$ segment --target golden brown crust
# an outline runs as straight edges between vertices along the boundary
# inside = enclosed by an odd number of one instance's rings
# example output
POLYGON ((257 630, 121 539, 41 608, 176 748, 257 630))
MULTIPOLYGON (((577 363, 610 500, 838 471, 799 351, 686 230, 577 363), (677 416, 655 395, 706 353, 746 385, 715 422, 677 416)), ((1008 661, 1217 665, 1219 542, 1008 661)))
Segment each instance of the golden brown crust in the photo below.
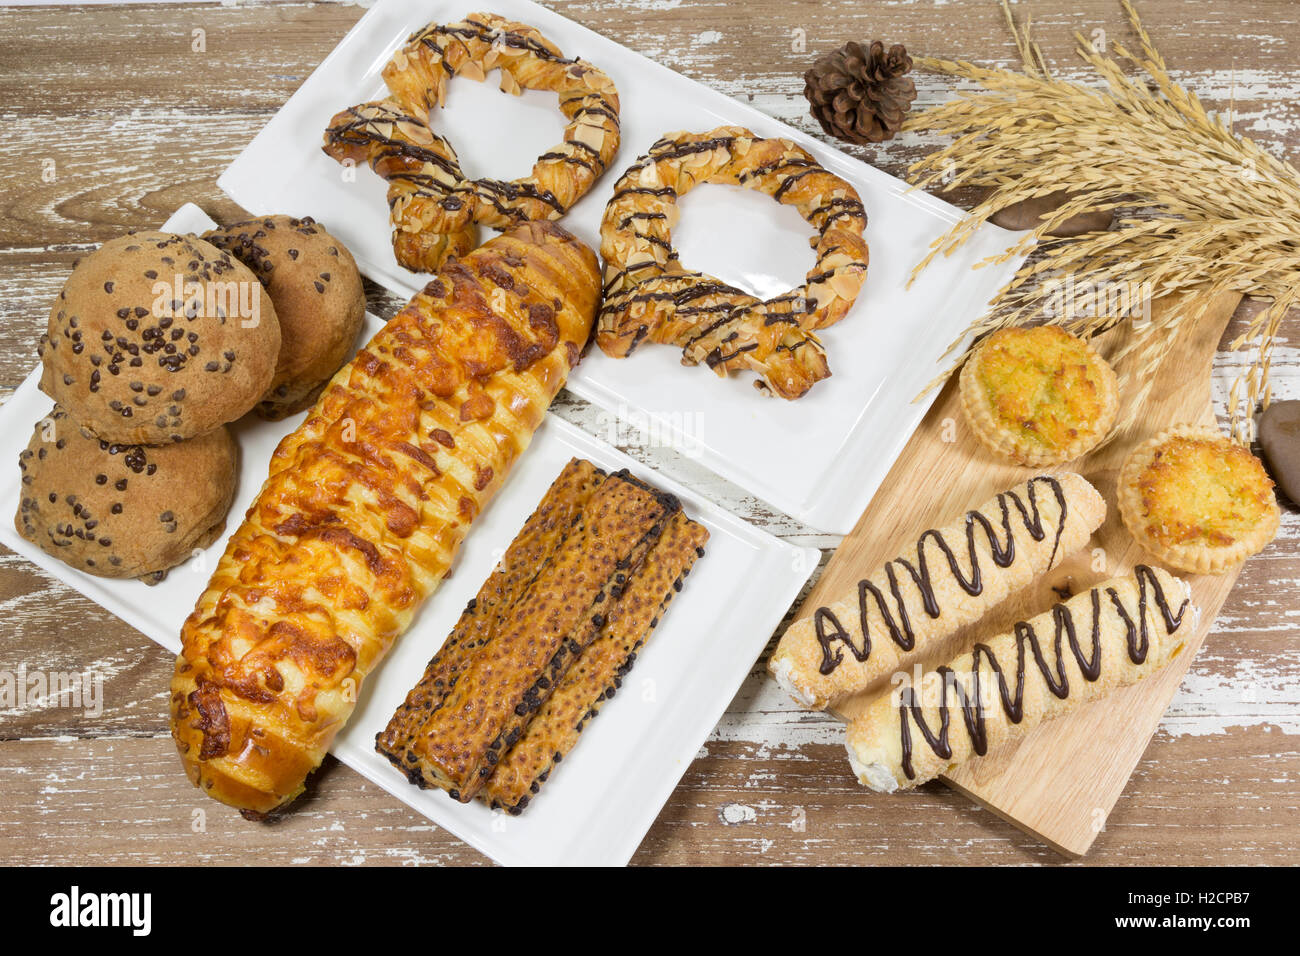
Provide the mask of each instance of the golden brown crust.
POLYGON ((708 530, 679 512, 674 516, 639 570, 632 575, 621 597, 612 604, 600 633, 576 660, 527 727, 521 739, 502 756, 480 795, 490 804, 518 814, 539 791, 554 766, 574 749, 585 725, 616 692, 635 661, 639 648, 650 637, 708 540, 708 530))
POLYGON ((974 623, 1008 597, 1084 545, 1106 517, 1105 501, 1086 479, 1072 472, 1036 476, 936 529, 925 530, 909 542, 901 556, 868 571, 851 592, 788 626, 769 662, 769 670, 783 688, 804 705, 819 710, 848 695, 867 690, 962 627, 974 623))
POLYGON ((1006 328, 990 334, 964 365, 960 377, 961 402, 968 424, 982 443, 996 454, 1026 466, 1036 467, 1069 462, 1093 448, 1109 433, 1118 412, 1118 383, 1114 371, 1089 344, 1053 324, 1031 328, 1006 328))
POLYGON ((366 163, 387 182, 394 255, 398 263, 413 272, 435 272, 449 258, 464 255, 478 245, 478 228, 472 220, 454 226, 445 222, 444 200, 454 192, 465 178, 452 145, 394 101, 386 100, 351 107, 335 115, 326 130, 323 150, 338 162, 366 163))
POLYGON ((15 521, 19 533, 54 557, 86 573, 113 578, 137 577, 149 584, 159 583, 169 570, 213 542, 221 533, 234 496, 239 451, 229 430, 224 426, 187 441, 152 447, 111 443, 85 436, 63 407, 56 405, 48 416, 37 423, 27 448, 20 454, 21 498, 15 521))
POLYGON ((1192 573, 1219 573, 1255 554, 1271 541, 1279 528, 1280 512, 1271 481, 1261 463, 1247 449, 1220 434, 1217 429, 1196 425, 1178 425, 1141 444, 1128 455, 1121 469, 1117 492, 1119 509, 1126 528, 1143 547, 1169 566, 1192 573))
POLYGON ((415 761, 391 752, 388 756, 409 772, 418 770, 424 784, 448 790, 457 799, 469 802, 486 781, 499 757, 513 744, 575 660, 598 633, 609 601, 619 596, 630 575, 635 573, 679 506, 676 502, 623 475, 614 475, 602 482, 570 526, 561 546, 527 589, 527 598, 515 601, 497 636, 474 653, 439 706, 431 710, 408 744, 415 761))
POLYGON ((1002 633, 977 643, 971 651, 878 697, 847 727, 846 744, 856 777, 875 791, 913 788, 974 757, 982 755, 1029 732, 1039 724, 1152 675, 1179 654, 1197 625, 1187 583, 1161 569, 1138 566, 1133 573, 1105 581, 1002 633))
POLYGON ((495 493, 576 361, 589 333, 600 289, 595 256, 566 232, 552 224, 526 223, 445 268, 333 378, 301 427, 279 443, 268 478, 185 625, 171 689, 172 731, 188 774, 209 796, 259 814, 294 799, 350 714, 360 685, 446 572, 469 524, 495 493))
POLYGON ((376 748, 417 783, 421 774, 410 766, 416 760, 408 747, 434 708, 442 705, 448 692, 473 659, 475 653, 497 637, 517 601, 551 559, 604 477, 589 461, 571 459, 522 528, 425 669, 422 677, 376 739, 376 748))
POLYGON ((535 28, 489 13, 477 13, 451 25, 430 24, 413 34, 382 71, 391 99, 350 108, 334 117, 326 132, 324 150, 337 160, 365 161, 390 183, 389 199, 397 261, 412 271, 432 271, 450 255, 461 255, 475 244, 476 222, 500 229, 530 219, 550 220, 565 215, 603 173, 619 148, 619 98, 610 77, 589 63, 567 58, 535 28), (432 132, 430 113, 444 105, 451 76, 464 76, 479 80, 499 68, 502 90, 517 94, 523 89, 554 91, 568 123, 562 142, 539 157, 529 175, 512 181, 465 178, 448 140, 432 132))
POLYGON ((723 127, 702 133, 674 133, 660 139, 620 177, 602 220, 602 256, 605 261, 606 298, 599 321, 598 344, 609 356, 626 357, 644 341, 680 346, 687 364, 703 363, 721 375, 747 368, 757 373, 770 391, 787 399, 798 398, 829 373, 824 352, 813 331, 841 320, 851 307, 865 280, 869 253, 863 235, 867 219, 857 193, 849 183, 820 166, 812 156, 789 140, 760 138, 742 127, 723 127), (754 188, 795 209, 818 231, 811 241, 818 258, 803 287, 763 302, 708 275, 685 270, 670 242, 679 197, 702 181, 754 188))

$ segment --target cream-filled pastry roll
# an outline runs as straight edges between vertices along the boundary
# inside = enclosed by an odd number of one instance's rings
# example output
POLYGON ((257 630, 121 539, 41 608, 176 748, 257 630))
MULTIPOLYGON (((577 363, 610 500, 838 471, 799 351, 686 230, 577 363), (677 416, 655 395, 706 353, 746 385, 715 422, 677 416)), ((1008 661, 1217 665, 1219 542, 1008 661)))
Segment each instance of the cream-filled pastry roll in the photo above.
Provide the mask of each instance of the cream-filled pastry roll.
POLYGON ((1155 673, 1177 656, 1196 627, 1188 583, 1163 570, 1139 565, 1132 574, 1110 579, 989 640, 975 644, 973 650, 912 682, 905 678, 900 686, 880 696, 848 726, 846 743, 851 766, 860 782, 879 793, 914 787, 1023 734, 1045 721, 1155 673))
POLYGON ((797 621, 787 629, 768 665, 776 681, 801 704, 821 710, 836 700, 868 687, 904 664, 905 657, 954 634, 959 628, 978 620, 1000 602, 1085 545, 1106 514, 1105 502, 1088 481, 1073 472, 1038 476, 1000 494, 942 528, 925 530, 910 549, 861 578, 853 592, 797 621))

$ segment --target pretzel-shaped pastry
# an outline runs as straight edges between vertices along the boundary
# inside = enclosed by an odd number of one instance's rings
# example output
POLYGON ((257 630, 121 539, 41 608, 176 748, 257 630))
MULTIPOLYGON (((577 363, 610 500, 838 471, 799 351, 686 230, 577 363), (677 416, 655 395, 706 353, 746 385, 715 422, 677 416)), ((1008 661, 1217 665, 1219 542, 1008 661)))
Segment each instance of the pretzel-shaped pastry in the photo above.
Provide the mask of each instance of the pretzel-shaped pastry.
POLYGON ((854 187, 822 167, 811 155, 787 139, 762 139, 742 127, 723 127, 704 133, 674 133, 657 141, 618 181, 602 222, 602 256, 605 262, 605 300, 598 323, 598 344, 611 357, 625 357, 645 340, 683 348, 683 364, 706 364, 721 376, 746 367, 761 375, 759 386, 792 400, 830 374, 823 347, 812 331, 838 322, 849 311, 865 279, 869 251, 862 235, 867 218, 854 187), (679 197, 702 181, 754 188, 797 210, 818 232, 810 241, 818 259, 802 287, 764 302, 708 275, 683 269, 670 240, 679 197))
POLYGON ((387 180, 395 259, 406 268, 418 272, 435 272, 449 256, 462 256, 478 245, 478 231, 473 221, 446 229, 444 203, 464 178, 452 145, 390 100, 354 106, 336 115, 327 131, 325 151, 338 161, 368 162, 376 173, 387 180))
POLYGON ((590 64, 567 58, 534 27, 481 12, 449 25, 430 24, 411 35, 382 71, 391 99, 354 107, 335 116, 326 131, 324 150, 337 160, 367 161, 378 174, 388 179, 395 254, 402 265, 413 271, 434 271, 448 255, 459 255, 475 245, 476 222, 503 230, 524 220, 559 219, 586 193, 612 160, 620 141, 618 94, 609 76, 590 64), (445 104, 448 79, 460 75, 479 80, 499 68, 501 90, 517 95, 524 89, 550 90, 558 95, 560 109, 569 121, 562 143, 540 156, 528 176, 510 181, 465 178, 447 140, 431 131, 430 113, 445 104))

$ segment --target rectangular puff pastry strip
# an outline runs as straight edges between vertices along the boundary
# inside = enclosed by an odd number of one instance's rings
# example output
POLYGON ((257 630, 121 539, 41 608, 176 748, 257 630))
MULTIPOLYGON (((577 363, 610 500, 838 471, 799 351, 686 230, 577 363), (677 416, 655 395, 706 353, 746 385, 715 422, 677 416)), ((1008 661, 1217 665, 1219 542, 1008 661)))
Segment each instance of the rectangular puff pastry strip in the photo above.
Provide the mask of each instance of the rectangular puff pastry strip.
POLYGON ((847 750, 857 779, 873 790, 885 792, 917 786, 1028 731, 1040 723, 1146 677, 1162 668, 1180 652, 1196 624, 1187 583, 1163 570, 1139 565, 1132 574, 1105 581, 1005 633, 976 644, 973 651, 922 677, 918 687, 905 680, 899 688, 878 697, 847 729, 847 750))
POLYGON ((538 791, 555 765, 573 750, 585 725, 616 692, 635 661, 639 649, 652 634, 698 558, 709 536, 708 530, 679 511, 672 520, 620 597, 607 613, 605 623, 594 640, 575 661, 514 746, 501 759, 479 795, 491 805, 519 814, 538 791))
POLYGON ((489 502, 528 443, 588 339, 599 295, 599 273, 593 252, 554 223, 524 223, 444 268, 334 376, 302 425, 277 446, 266 481, 185 624, 171 688, 172 732, 189 778, 210 796, 255 815, 273 810, 297 796, 355 707, 359 687, 446 573, 471 522, 489 502))
POLYGON ((1101 495, 1082 477, 1073 473, 1037 476, 999 495, 940 529, 926 530, 903 554, 866 574, 852 593, 789 625, 769 662, 769 670, 781 686, 803 705, 821 710, 844 696, 866 689, 904 664, 907 658, 983 617, 987 612, 1085 544, 1104 519, 1106 508, 1101 495))
POLYGON ((560 549, 516 603, 494 639, 476 652, 440 705, 431 710, 418 733, 412 735, 407 754, 396 755, 410 778, 423 786, 442 788, 462 802, 470 801, 486 781, 499 757, 518 740, 533 715, 600 629, 608 599, 617 598, 680 506, 676 500, 619 472, 602 482, 578 517, 560 549))
POLYGON ((590 462, 575 458, 566 465, 459 619, 455 627, 429 663, 421 680, 413 687, 384 730, 377 735, 376 747, 406 773, 398 755, 410 754, 406 748, 433 708, 439 706, 476 651, 494 639, 520 595, 524 593, 557 550, 573 523, 605 475, 590 462))

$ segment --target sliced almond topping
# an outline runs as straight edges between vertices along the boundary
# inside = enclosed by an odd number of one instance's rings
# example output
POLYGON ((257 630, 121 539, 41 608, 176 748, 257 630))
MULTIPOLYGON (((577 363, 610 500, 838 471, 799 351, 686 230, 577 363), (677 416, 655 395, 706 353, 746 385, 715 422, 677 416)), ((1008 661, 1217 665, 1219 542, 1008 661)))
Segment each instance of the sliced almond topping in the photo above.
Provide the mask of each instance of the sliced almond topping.
POLYGON ((402 124, 402 131, 405 136, 413 142, 422 145, 428 145, 434 143, 434 136, 427 126, 417 123, 407 122, 402 124))
POLYGON ((604 142, 605 133, 602 128, 581 124, 574 129, 573 139, 599 151, 604 142))
POLYGON ((847 272, 838 272, 829 278, 827 283, 839 298, 852 302, 860 291, 862 283, 860 276, 847 272))

